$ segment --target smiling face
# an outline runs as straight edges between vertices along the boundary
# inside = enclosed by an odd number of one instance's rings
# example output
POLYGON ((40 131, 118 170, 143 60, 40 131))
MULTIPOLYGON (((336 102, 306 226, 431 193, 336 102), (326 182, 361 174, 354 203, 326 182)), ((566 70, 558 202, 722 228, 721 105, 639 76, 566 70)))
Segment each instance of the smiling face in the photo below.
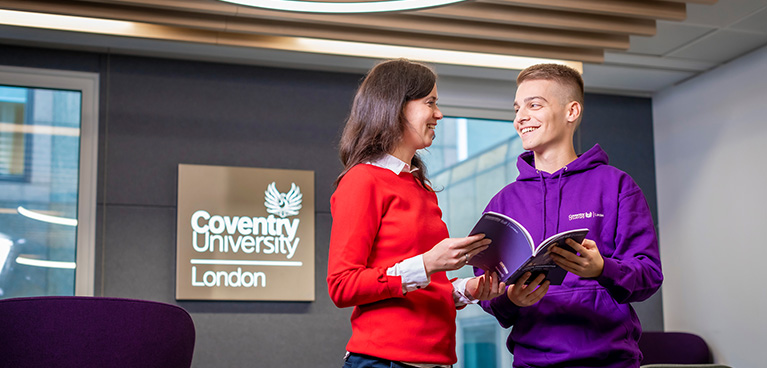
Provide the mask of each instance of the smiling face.
MULTIPOLYGON (((431 145, 435 136, 435 130, 438 122, 443 116, 437 105, 438 98, 436 84, 428 95, 419 99, 408 101, 403 108, 403 115, 405 119, 405 125, 401 147, 409 152, 412 151, 411 158, 416 150, 425 148, 431 145)), ((406 163, 410 160, 404 160, 406 163)))
POLYGON ((538 153, 542 153, 550 149, 556 150, 565 149, 572 146, 572 139, 580 114, 580 104, 575 101, 567 101, 566 93, 557 82, 550 80, 526 80, 519 85, 515 97, 514 106, 516 114, 514 122, 515 129, 522 139, 523 148, 538 153))

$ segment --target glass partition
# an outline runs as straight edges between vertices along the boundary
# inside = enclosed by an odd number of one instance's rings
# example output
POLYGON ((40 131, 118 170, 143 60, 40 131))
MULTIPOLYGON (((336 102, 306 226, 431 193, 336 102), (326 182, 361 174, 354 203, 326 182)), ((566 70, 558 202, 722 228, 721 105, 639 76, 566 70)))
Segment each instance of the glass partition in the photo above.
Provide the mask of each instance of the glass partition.
MULTIPOLYGON (((438 122, 437 137, 431 147, 419 153, 426 163, 429 177, 437 193, 444 220, 453 238, 466 236, 479 218, 490 199, 507 184, 515 180, 518 173, 516 166, 516 157, 524 151, 511 121, 447 117, 438 122)), ((459 361, 456 367, 469 368, 478 368, 511 367, 512 357, 504 345, 509 331, 500 327, 496 320, 477 306, 473 305, 458 311, 457 324, 458 337, 457 352, 459 361)), ((471 267, 467 266, 459 270, 447 273, 449 277, 469 277, 473 275, 471 267)))

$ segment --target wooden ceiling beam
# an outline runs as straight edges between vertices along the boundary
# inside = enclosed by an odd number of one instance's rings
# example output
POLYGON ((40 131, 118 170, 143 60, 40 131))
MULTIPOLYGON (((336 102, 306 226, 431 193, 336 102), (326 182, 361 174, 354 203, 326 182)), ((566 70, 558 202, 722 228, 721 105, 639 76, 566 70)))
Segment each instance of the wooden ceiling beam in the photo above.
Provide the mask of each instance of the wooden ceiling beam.
MULTIPOLYGON (((507 55, 561 59, 598 63, 603 61, 603 48, 597 48, 540 45, 531 43, 476 39, 476 38, 426 34, 413 32, 391 31, 357 27, 310 24, 298 21, 294 22, 276 20, 194 14, 157 10, 150 11, 118 6, 106 6, 102 4, 64 3, 52 0, 42 0, 31 2, 23 0, 1 0, 0 7, 10 9, 131 21, 165 26, 166 31, 161 35, 153 35, 149 38, 177 40, 173 37, 183 37, 183 41, 194 41, 189 37, 197 37, 198 42, 211 43, 211 39, 216 39, 215 43, 233 42, 239 44, 248 40, 257 40, 256 36, 263 35, 315 38, 381 44, 507 55)), ((146 34, 139 35, 125 34, 123 36, 145 37, 146 34)))
POLYGON ((504 41, 594 48, 629 49, 629 39, 627 35, 618 35, 592 32, 572 31, 564 32, 560 30, 503 24, 496 24, 466 20, 447 20, 443 18, 416 16, 405 13, 398 13, 383 15, 363 14, 353 15, 332 15, 276 12, 257 9, 244 9, 238 15, 237 19, 246 24, 253 18, 273 20, 281 20, 293 22, 299 21, 311 24, 370 28, 380 30, 417 33, 453 37, 471 38, 504 41))
MULTIPOLYGON (((652 20, 579 13, 489 4, 481 4, 472 2, 417 11, 369 14, 317 14, 276 11, 244 6, 240 6, 220 1, 198 0, 85 0, 81 2, 128 5, 136 7, 141 7, 244 17, 300 20, 313 23, 339 24, 343 23, 358 24, 360 19, 365 19, 364 23, 369 23, 371 19, 386 19, 394 22, 402 16, 409 15, 427 16, 452 20, 451 24, 468 21, 493 25, 499 24, 532 27, 545 33, 547 28, 597 34, 633 35, 650 36, 655 35, 655 21, 652 20)), ((540 35, 544 43, 548 43, 545 35, 540 35)), ((418 24, 410 27, 419 28, 418 24)), ((415 23, 420 21, 411 18, 415 23)), ((591 38, 586 34, 584 38, 591 38)), ((614 45, 609 47, 623 47, 614 45)))
MULTIPOLYGON (((542 45, 453 37, 444 37, 403 32, 379 31, 361 28, 357 29, 330 27, 311 27, 303 28, 304 24, 290 24, 283 22, 273 24, 259 22, 259 25, 252 25, 242 30, 247 32, 260 31, 256 33, 269 32, 275 35, 288 35, 300 37, 341 40, 367 43, 424 48, 518 56, 547 58, 600 63, 604 60, 604 51, 600 49, 542 45)), ((237 37, 245 33, 235 32, 229 32, 224 36, 231 37, 237 37)))
POLYGON ((470 2, 415 11, 389 13, 328 15, 274 11, 252 7, 240 6, 220 1, 200 0, 83 0, 87 2, 118 4, 183 11, 200 12, 211 14, 261 17, 268 16, 277 19, 303 19, 336 17, 340 19, 362 17, 386 18, 401 15, 424 15, 461 21, 465 20, 493 24, 504 24, 535 27, 539 29, 551 28, 585 32, 651 36, 655 34, 655 20, 624 17, 614 17, 596 14, 576 13, 565 11, 548 10, 526 7, 470 2))
POLYGON ((194 28, 226 30, 226 17, 191 13, 187 13, 182 16, 180 13, 154 10, 150 11, 141 8, 118 6, 96 3, 89 3, 73 1, 69 2, 63 2, 55 0, 37 0, 33 1, 17 0, 0 0, 0 8, 13 10, 84 17, 115 20, 130 21, 164 25, 183 26, 194 28))
POLYGON ((329 15, 275 11, 251 7, 235 5, 221 1, 199 0, 83 0, 87 2, 120 4, 182 11, 201 12, 211 14, 261 17, 268 16, 277 19, 302 19, 338 17, 338 20, 359 17, 385 18, 400 15, 424 15, 460 21, 468 20, 492 24, 503 24, 535 27, 539 29, 551 28, 585 32, 649 36, 655 35, 655 20, 624 17, 614 17, 596 14, 575 13, 566 11, 560 11, 472 2, 415 11, 371 14, 347 14, 329 15))
POLYGON ((249 28, 260 20, 276 24, 280 21, 286 21, 290 27, 298 23, 339 27, 348 27, 355 32, 362 28, 369 28, 373 30, 403 32, 448 37, 470 38, 521 43, 608 49, 629 49, 629 36, 572 31, 566 31, 509 25, 501 25, 459 20, 449 21, 438 18, 420 17, 404 14, 389 14, 385 16, 365 15, 332 15, 278 12, 251 8, 245 9, 236 16, 212 15, 204 16, 198 13, 176 12, 162 9, 109 6, 102 3, 62 3, 50 0, 30 2, 19 0, 5 2, 16 3, 15 8, 34 11, 47 11, 70 15, 78 15, 144 22, 150 23, 222 31, 247 32, 251 33, 262 32, 263 27, 257 27, 258 32, 249 28))
POLYGON ((629 49, 629 35, 653 36, 656 31, 656 19, 681 20, 686 16, 686 3, 712 4, 717 0, 477 0, 451 5, 414 11, 365 14, 316 14, 274 11, 211 0, 36 0, 0 0, 0 8, 130 21, 174 27, 181 34, 215 36, 235 42, 249 40, 258 35, 317 38, 455 50, 556 58, 593 62, 602 61, 604 49, 629 49))
POLYGON ((671 2, 667 1, 643 0, 477 0, 483 2, 516 6, 527 6, 542 9, 577 12, 634 18, 672 20, 677 21, 686 19, 686 7, 684 3, 671 2))
POLYGON ((460 20, 474 20, 494 23, 523 25, 568 30, 573 30, 589 32, 599 32, 632 35, 653 36, 656 32, 656 24, 655 20, 620 17, 615 17, 596 14, 573 13, 571 12, 508 6, 484 3, 464 3, 454 5, 421 10, 409 14, 441 17, 460 20))
POLYGON ((710 5, 714 4, 719 0, 666 0, 664 1, 683 3, 701 4, 706 5, 710 5))
POLYGON ((236 15, 242 6, 222 1, 204 0, 75 0, 81 2, 85 2, 118 5, 175 10, 179 10, 209 14, 224 15, 236 15))

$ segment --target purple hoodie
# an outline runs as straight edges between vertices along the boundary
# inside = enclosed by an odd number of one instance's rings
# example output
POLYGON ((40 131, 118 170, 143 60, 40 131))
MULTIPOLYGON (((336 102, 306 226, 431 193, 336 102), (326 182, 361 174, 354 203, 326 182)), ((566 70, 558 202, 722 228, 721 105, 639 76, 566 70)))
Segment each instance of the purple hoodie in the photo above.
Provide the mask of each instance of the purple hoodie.
POLYGON ((629 175, 609 165, 607 154, 597 145, 552 175, 535 169, 532 152, 526 152, 519 156, 517 164, 520 173, 516 181, 503 188, 489 203, 486 210, 505 214, 515 219, 528 229, 534 241, 539 242, 560 231, 585 227, 591 229, 587 237, 595 241, 604 259, 604 271, 598 278, 583 278, 569 273, 561 286, 551 286, 545 297, 533 306, 521 308, 513 304, 506 295, 481 303, 482 307, 496 318, 504 328, 513 327, 506 345, 514 356, 514 367, 638 367, 641 357, 637 342, 641 333, 640 321, 629 303, 645 300, 658 290, 663 280, 656 233, 647 203, 640 189, 629 175))

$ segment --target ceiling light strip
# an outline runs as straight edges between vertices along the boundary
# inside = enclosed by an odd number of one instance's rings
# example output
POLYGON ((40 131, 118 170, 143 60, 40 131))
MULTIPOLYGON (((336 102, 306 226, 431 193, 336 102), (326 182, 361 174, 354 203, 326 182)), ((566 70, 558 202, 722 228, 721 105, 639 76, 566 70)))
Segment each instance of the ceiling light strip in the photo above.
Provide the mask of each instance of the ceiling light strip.
POLYGON ((298 49, 305 52, 322 53, 349 56, 360 56, 384 59, 394 57, 402 57, 415 60, 445 64, 478 66, 483 67, 520 70, 532 65, 543 63, 554 63, 567 65, 583 73, 582 63, 564 60, 538 58, 460 51, 391 45, 373 44, 368 43, 305 38, 294 38, 298 49))
POLYGON ((72 31, 105 34, 118 35, 126 35, 133 31, 134 26, 133 22, 74 16, 7 10, 0 10, 0 24, 28 27, 42 28, 67 31, 72 31))
POLYGON ((69 226, 77 226, 77 219, 67 218, 56 216, 49 215, 27 209, 21 206, 17 208, 18 213, 28 218, 44 222, 69 226))
POLYGON ((0 237, 0 272, 1 274, 5 264, 8 256, 14 243, 12 240, 6 238, 0 237))
POLYGON ((3 133, 39 134, 44 135, 52 135, 63 136, 80 137, 80 128, 50 126, 48 125, 36 125, 20 124, 0 122, 0 132, 3 133))
POLYGON ((16 259, 16 263, 20 264, 37 267, 47 268, 68 269, 76 269, 76 263, 74 262, 51 261, 47 260, 41 260, 19 256, 16 259))

